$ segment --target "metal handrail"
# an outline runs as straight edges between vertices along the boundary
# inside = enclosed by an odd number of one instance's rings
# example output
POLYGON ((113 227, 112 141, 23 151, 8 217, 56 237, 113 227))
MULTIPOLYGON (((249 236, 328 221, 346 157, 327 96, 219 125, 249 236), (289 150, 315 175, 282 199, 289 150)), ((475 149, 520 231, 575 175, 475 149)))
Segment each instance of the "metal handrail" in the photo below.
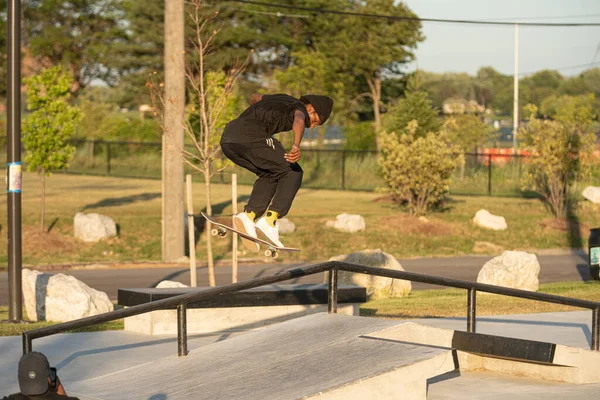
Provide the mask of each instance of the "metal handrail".
POLYGON ((467 331, 475 333, 476 329, 476 295, 477 291, 590 309, 592 310, 592 333, 591 350, 599 351, 600 321, 600 302, 591 301, 497 286, 481 283, 414 273, 360 265, 337 261, 331 261, 311 266, 294 269, 270 276, 252 279, 247 281, 207 289, 203 289, 190 293, 89 317, 28 331, 22 333, 24 354, 32 352, 32 340, 43 337, 80 328, 155 311, 176 307, 178 324, 178 354, 184 357, 187 353, 187 330, 186 311, 188 303, 204 300, 213 297, 328 271, 328 313, 337 313, 338 271, 344 271, 365 274, 463 289, 467 289, 467 331))

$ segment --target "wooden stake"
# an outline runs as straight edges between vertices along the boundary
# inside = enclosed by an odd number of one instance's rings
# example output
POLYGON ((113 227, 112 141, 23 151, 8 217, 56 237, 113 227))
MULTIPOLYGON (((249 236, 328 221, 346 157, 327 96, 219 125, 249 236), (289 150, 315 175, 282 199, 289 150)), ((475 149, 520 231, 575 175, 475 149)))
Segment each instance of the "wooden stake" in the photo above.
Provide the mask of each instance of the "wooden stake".
MULTIPOLYGON (((238 237, 237 233, 233 232, 232 237, 232 283, 238 282, 238 237)), ((237 204, 237 174, 233 173, 232 176, 232 212, 234 216, 238 213, 237 204)), ((233 216, 232 219, 232 226, 235 226, 233 222, 233 216)))
POLYGON ((197 287, 196 266, 195 241, 195 229, 193 213, 192 179, 191 173, 186 175, 187 197, 188 221, 188 232, 190 263, 190 276, 191 280, 190 287, 197 287))

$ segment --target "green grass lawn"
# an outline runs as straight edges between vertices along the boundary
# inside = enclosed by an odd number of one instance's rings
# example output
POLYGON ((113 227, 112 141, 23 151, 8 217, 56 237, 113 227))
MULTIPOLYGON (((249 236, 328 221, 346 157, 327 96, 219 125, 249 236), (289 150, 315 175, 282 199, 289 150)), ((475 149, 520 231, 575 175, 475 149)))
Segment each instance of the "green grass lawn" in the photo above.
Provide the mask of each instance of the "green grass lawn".
MULTIPOLYGON (((12 323, 0 323, 0 336, 10 336, 21 335, 22 332, 35 329, 53 325, 53 322, 44 321, 42 322, 34 322, 14 324, 12 323)), ((124 322, 122 319, 78 329, 69 332, 91 332, 111 330, 120 330, 124 329, 124 322)), ((7 321, 9 312, 7 306, 0 306, 0 321, 7 321)), ((23 318, 27 320, 27 315, 25 309, 23 309, 23 318)))
MULTIPOLYGON (((366 249, 380 249, 399 258, 417 256, 452 256, 473 254, 476 241, 492 243, 504 249, 534 249, 585 247, 590 228, 600 226, 600 207, 584 201, 576 212, 578 220, 576 225, 554 220, 538 199, 484 197, 480 196, 452 196, 445 210, 428 215, 426 220, 410 217, 382 194, 365 192, 301 189, 288 217, 298 226, 295 233, 283 235, 282 241, 288 246, 301 248, 303 252, 282 254, 279 261, 308 261, 325 260, 333 256, 366 249), (366 231, 354 234, 343 233, 324 226, 327 220, 332 220, 340 213, 362 214, 366 221, 366 231), (473 226, 471 219, 481 207, 505 217, 509 228, 505 231, 491 231, 473 226)), ((26 265, 51 264, 81 262, 104 262, 161 260, 161 182, 157 180, 114 178, 55 174, 47 180, 46 216, 45 222, 48 233, 39 232, 40 187, 38 175, 25 173, 23 185, 23 260, 26 265), (100 213, 112 217, 118 225, 119 236, 97 244, 87 244, 73 238, 73 216, 79 211, 100 213)), ((213 189, 213 208, 215 214, 231 214, 231 189, 229 185, 214 184, 213 189)), ((196 214, 205 207, 204 194, 201 176, 195 175, 194 205, 196 214)), ((216 258, 223 259, 231 257, 229 235, 226 239, 214 238, 216 258)), ((6 226, 2 222, 0 238, 0 268, 6 267, 7 259, 6 226)), ((238 188, 239 210, 243 207, 252 187, 241 184, 238 188)), ((205 258, 204 234, 196 247, 199 262, 205 258)), ((6 221, 6 196, 0 199, 0 221, 6 221)), ((257 256, 253 253, 240 255, 244 257, 257 256)))
MULTIPOLYGON (((366 316, 397 319, 409 319, 433 317, 466 317, 467 298, 465 290, 455 289, 442 289, 440 290, 431 290, 415 291, 405 298, 371 301, 360 305, 360 316, 366 316)), ((581 309, 554 304, 503 296, 479 294, 477 298, 477 316, 567 311, 581 310, 581 309)), ((600 282, 567 282, 540 285, 539 292, 595 301, 600 300, 600 282)), ((24 331, 52 325, 52 321, 26 324, 0 324, 0 336, 20 335, 24 331)), ((123 319, 74 331, 75 332, 88 332, 108 330, 123 330, 123 319)), ((0 307, 0 321, 8 319, 8 307, 0 307)))

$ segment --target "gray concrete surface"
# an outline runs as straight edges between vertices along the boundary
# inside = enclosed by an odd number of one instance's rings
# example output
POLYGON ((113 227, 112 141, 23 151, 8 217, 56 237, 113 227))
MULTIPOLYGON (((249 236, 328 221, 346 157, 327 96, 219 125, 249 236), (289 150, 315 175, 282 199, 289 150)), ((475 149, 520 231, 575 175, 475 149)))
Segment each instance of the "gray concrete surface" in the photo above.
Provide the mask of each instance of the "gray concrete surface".
MULTIPOLYGON (((83 381, 92 377, 103 377, 99 382, 110 376, 119 376, 119 371, 146 371, 147 367, 156 364, 163 365, 162 361, 174 364, 168 369, 163 369, 165 374, 176 374, 187 369, 178 367, 180 360, 176 355, 176 339, 172 336, 152 337, 120 331, 64 334, 34 340, 33 348, 47 355, 52 365, 56 366, 68 391, 83 390, 83 381)), ((261 331, 252 332, 252 338, 242 346, 230 348, 237 358, 228 360, 235 365, 239 361, 251 367, 269 365, 281 367, 277 362, 280 357, 296 368, 295 373, 304 376, 304 369, 300 368, 303 359, 330 346, 339 356, 351 350, 353 355, 348 354, 348 365, 358 368, 366 367, 368 351, 360 345, 345 346, 338 337, 351 333, 355 336, 377 331, 404 321, 369 318, 359 318, 361 325, 352 332, 342 324, 330 328, 323 330, 308 326, 296 328, 316 343, 312 351, 302 351, 295 336, 288 332, 274 338, 260 337, 261 331)), ((544 341, 589 349, 591 334, 591 312, 583 311, 478 318, 477 331, 482 333, 544 341)), ((16 370, 22 349, 21 337, 0 337, 0 396, 17 391, 16 370)), ((223 334, 190 336, 189 345, 192 354, 200 354, 198 365, 188 366, 195 373, 209 369, 222 372, 223 360, 214 360, 207 356, 213 344, 220 341, 228 342, 249 333, 223 334)), ((465 330, 467 321, 463 318, 413 320, 413 321, 443 328, 465 330)), ((591 399, 588 395, 592 387, 574 386, 567 390, 572 399, 591 399)), ((482 379, 475 383, 456 380, 455 385, 472 385, 469 390, 487 391, 488 380, 482 379)), ((332 368, 319 373, 329 376, 339 369, 332 368)), ((304 385, 299 382, 291 383, 289 390, 304 385)), ((497 382, 490 380, 489 385, 492 394, 497 382)), ((526 381, 517 380, 515 385, 528 385, 526 381)), ((242 379, 244 371, 240 369, 240 375, 233 375, 242 379)), ((327 359, 318 358, 319 362, 328 363, 327 359)), ((452 380, 447 380, 444 384, 449 385, 452 380)), ((536 380, 536 385, 545 383, 536 380)), ((338 370, 348 374, 348 370, 338 370)), ((105 383, 97 383, 100 388, 105 383)), ((385 347, 376 347, 381 351, 385 347)))
MULTIPOLYGON (((152 287, 162 280, 167 279, 189 284, 189 268, 155 268, 73 270, 61 271, 49 271, 49 273, 65 272, 76 277, 95 289, 106 292, 112 300, 116 300, 118 288, 152 287)), ((399 259, 406 271, 472 281, 476 280, 479 269, 492 257, 486 256, 465 256, 467 257, 399 259)), ((571 281, 582 281, 589 280, 589 269, 587 265, 587 256, 581 252, 566 253, 561 251, 556 254, 542 254, 537 256, 541 266, 540 283, 571 281)), ((239 266, 239 280, 243 281, 258 277, 271 275, 283 270, 289 269, 308 264, 273 264, 248 264, 239 266)), ((220 266, 215 268, 217 286, 231 283, 231 266, 220 266)), ((0 305, 8 305, 8 293, 7 272, 0 272, 0 305)), ((292 280, 287 283, 323 283, 323 278, 322 274, 292 280)), ((199 286, 208 286, 206 268, 198 268, 197 273, 199 286)), ((443 287, 419 283, 413 283, 413 290, 432 289, 438 289, 443 287)))
POLYGON ((360 335, 398 323, 397 321, 374 320, 338 315, 318 314, 282 323, 251 334, 239 336, 214 345, 209 345, 191 352, 185 359, 178 359, 175 355, 164 358, 155 363, 143 365, 117 374, 74 383, 71 390, 74 395, 105 399, 146 399, 156 395, 169 399, 293 399, 345 385, 363 378, 376 375, 448 352, 446 349, 362 338, 360 335), (156 379, 164 371, 178 371, 169 374, 167 380, 156 379))
POLYGON ((489 372, 468 372, 464 373, 452 372, 428 381, 428 400, 504 400, 508 398, 512 400, 592 400, 600 398, 600 384, 581 385, 553 382, 524 378, 520 378, 489 372))

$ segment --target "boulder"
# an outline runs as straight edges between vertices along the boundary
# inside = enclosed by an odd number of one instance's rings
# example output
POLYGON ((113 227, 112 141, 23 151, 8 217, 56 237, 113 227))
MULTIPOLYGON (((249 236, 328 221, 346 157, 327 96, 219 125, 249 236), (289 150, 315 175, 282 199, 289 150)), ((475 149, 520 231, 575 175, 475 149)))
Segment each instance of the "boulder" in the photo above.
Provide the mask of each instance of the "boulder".
POLYGON ((50 321, 65 322, 113 311, 113 305, 106 293, 95 290, 73 277, 61 273, 56 275, 46 274, 36 270, 23 269, 22 278, 23 298, 28 318, 34 321, 50 321))
POLYGON ((116 236, 117 230, 115 222, 109 217, 99 214, 94 213, 86 214, 79 212, 74 216, 74 229, 75 237, 87 242, 97 242, 103 239, 116 236))
POLYGON ((335 221, 327 221, 326 226, 331 227, 344 232, 352 233, 365 230, 366 226, 365 220, 362 216, 355 214, 350 214, 344 213, 337 216, 335 221))
POLYGON ((506 287, 531 291, 537 291, 539 286, 539 279, 540 265, 535 254, 519 251, 506 251, 501 255, 496 257, 489 261, 483 266, 478 275, 477 282, 482 283, 506 287))
POLYGON ((484 209, 478 211, 473 219, 473 223, 479 226, 490 229, 497 230, 503 230, 507 229, 507 226, 505 218, 501 216, 497 216, 492 214, 486 210, 484 209))
POLYGON ((594 203, 599 204, 600 204, 600 187, 587 186, 584 190, 583 189, 582 195, 584 198, 594 203))
POLYGON ((277 224, 279 229, 279 233, 282 234, 286 234, 295 232, 296 228, 296 225, 291 221, 287 218, 282 218, 277 220, 277 224))
MULTIPOLYGON (((408 296, 412 287, 410 281, 389 278, 376 276, 339 271, 338 280, 339 284, 349 284, 361 286, 366 288, 367 296, 371 300, 383 299, 408 296)), ((400 264, 393 256, 378 249, 374 250, 366 250, 349 254, 350 255, 342 255, 331 258, 330 261, 341 261, 361 265, 404 271, 403 267, 400 264)))
POLYGON ((156 288, 172 288, 189 287, 189 286, 179 282, 175 281, 167 280, 162 280, 157 286, 156 284, 156 288))

